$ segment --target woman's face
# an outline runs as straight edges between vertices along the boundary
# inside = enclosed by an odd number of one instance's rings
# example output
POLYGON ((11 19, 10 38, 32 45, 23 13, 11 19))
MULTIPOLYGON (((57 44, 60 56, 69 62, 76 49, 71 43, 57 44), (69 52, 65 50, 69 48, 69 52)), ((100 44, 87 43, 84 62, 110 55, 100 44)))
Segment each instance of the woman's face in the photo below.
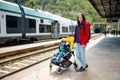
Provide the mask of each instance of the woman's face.
POLYGON ((80 21, 80 24, 83 20, 83 18, 81 14, 78 16, 78 20, 80 21))

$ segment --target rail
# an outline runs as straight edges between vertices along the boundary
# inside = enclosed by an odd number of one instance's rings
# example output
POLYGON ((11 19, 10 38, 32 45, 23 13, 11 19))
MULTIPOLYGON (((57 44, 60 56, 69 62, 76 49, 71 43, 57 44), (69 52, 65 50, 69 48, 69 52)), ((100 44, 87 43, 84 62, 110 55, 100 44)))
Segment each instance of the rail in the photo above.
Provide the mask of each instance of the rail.
POLYGON ((54 52, 55 54, 58 48, 59 47, 55 45, 52 47, 48 47, 41 50, 34 51, 29 53, 26 53, 22 55, 14 55, 14 57, 7 57, 5 60, 5 58, 0 60, 0 78, 2 78, 9 75, 24 69, 34 65, 41 62, 42 61, 46 60, 47 59, 48 59, 53 56, 54 52))

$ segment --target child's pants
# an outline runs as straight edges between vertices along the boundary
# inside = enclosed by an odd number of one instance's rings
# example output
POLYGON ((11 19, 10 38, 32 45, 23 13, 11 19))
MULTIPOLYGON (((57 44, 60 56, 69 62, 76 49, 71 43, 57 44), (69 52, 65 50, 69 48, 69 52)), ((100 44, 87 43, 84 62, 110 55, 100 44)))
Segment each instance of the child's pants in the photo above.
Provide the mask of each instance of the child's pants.
POLYGON ((59 52, 55 55, 57 60, 59 60, 64 54, 64 52, 59 52))

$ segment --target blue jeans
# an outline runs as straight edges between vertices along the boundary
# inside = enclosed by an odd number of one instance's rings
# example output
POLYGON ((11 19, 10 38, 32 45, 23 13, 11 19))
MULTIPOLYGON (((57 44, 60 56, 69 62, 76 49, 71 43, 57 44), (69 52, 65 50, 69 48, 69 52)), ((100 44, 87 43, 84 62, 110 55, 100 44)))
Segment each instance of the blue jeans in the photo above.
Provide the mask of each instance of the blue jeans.
POLYGON ((60 59, 64 54, 64 52, 59 52, 54 56, 58 59, 60 59))
POLYGON ((80 62, 82 67, 85 68, 86 66, 86 61, 85 50, 86 46, 84 47, 81 46, 80 43, 75 43, 75 50, 76 56, 80 62))

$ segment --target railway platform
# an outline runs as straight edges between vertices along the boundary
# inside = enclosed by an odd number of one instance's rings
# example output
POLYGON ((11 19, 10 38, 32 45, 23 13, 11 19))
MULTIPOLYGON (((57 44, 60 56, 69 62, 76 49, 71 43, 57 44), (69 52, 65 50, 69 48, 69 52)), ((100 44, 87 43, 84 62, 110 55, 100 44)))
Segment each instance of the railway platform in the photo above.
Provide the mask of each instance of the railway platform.
MULTIPOLYGON (((87 58, 87 62, 89 66, 87 70, 83 72, 76 72, 74 69, 73 65, 67 70, 62 73, 63 74, 58 74, 55 72, 57 68, 57 66, 53 66, 53 68, 51 72, 49 70, 49 64, 50 60, 45 61, 41 63, 24 70, 7 77, 6 77, 0 80, 48 80, 46 79, 51 80, 120 80, 120 63, 119 65, 120 57, 120 37, 114 37, 112 36, 106 37, 103 36, 98 39, 90 41, 88 45, 87 50, 86 56, 87 58)), ((78 64, 78 61, 77 62, 78 64)))
MULTIPOLYGON (((6 47, 0 48, 0 58, 3 57, 16 54, 21 53, 30 52, 35 50, 44 48, 49 47, 54 45, 58 45, 60 41, 61 40, 53 40, 51 41, 50 41, 38 43, 27 44, 14 46, 6 47)), ((91 35, 91 38, 95 38, 102 35, 103 34, 95 34, 91 35)))
POLYGON ((40 49, 51 46, 56 45, 61 41, 59 40, 52 40, 54 41, 50 41, 38 43, 27 44, 14 46, 8 47, 6 47, 0 48, 0 57, 8 56, 9 55, 13 55, 19 53, 23 53, 33 51, 37 49, 40 49))

